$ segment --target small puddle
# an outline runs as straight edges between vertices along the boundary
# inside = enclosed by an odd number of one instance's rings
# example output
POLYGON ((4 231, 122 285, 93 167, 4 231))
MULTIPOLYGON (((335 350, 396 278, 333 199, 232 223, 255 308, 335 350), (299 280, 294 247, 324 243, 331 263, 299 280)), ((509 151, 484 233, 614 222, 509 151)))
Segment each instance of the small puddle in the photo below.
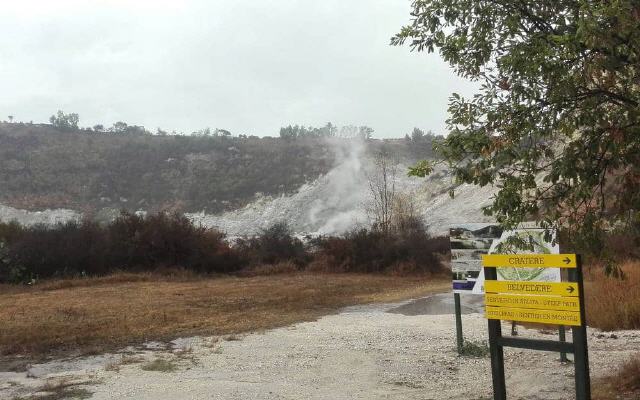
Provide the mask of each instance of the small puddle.
MULTIPOLYGON (((452 293, 443 293, 421 298, 391 309, 386 312, 400 314, 408 316, 427 315, 441 315, 454 314, 454 297, 452 293)), ((484 312, 483 295, 461 294, 461 310, 462 314, 480 313, 484 312)))

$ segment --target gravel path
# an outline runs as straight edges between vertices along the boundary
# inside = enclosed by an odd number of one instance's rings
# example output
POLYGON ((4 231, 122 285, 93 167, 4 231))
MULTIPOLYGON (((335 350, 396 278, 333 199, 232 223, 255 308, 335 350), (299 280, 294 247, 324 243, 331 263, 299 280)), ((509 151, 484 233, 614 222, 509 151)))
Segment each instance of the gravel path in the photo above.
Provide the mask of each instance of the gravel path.
MULTIPOLYGON (((50 389, 57 381, 65 384, 86 383, 81 386, 93 394, 92 399, 408 399, 489 399, 491 395, 490 359, 458 357, 455 351, 455 329, 450 302, 451 293, 399 304, 352 307, 317 321, 231 338, 192 338, 176 340, 168 347, 152 343, 141 349, 127 349, 121 353, 35 365, 26 373, 0 373, 0 400, 35 392, 49 379, 50 389), (169 368, 176 367, 172 372, 146 371, 152 360, 163 359, 169 368)), ((560 364, 558 354, 506 348, 505 355, 509 399, 573 399, 573 364, 560 364)), ((640 350, 640 330, 604 333, 589 329, 589 342, 592 378, 601 376, 640 350)), ((465 301, 468 313, 462 317, 467 340, 486 341, 486 320, 477 312, 478 306, 477 301, 465 301)), ((520 328, 520 336, 554 339, 555 335, 520 328)), ((505 324, 504 329, 507 333, 510 327, 505 324)))

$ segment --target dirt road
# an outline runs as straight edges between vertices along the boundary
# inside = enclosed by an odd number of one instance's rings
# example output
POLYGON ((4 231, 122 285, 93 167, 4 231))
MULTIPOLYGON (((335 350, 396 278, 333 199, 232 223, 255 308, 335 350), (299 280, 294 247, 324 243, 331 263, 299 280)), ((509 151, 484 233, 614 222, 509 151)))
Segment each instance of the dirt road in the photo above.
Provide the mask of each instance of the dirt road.
MULTIPOLYGON (((160 344, 149 344, 143 349, 128 349, 120 353, 32 366, 27 373, 0 373, 0 399, 29 398, 37 391, 58 392, 64 395, 90 396, 94 399, 435 399, 488 399, 492 395, 489 358, 458 357, 455 350, 455 330, 449 293, 405 303, 354 307, 316 321, 237 337, 219 338, 192 338, 177 340, 167 348, 160 344)), ((573 399, 573 364, 560 364, 558 354, 514 349, 505 351, 508 394, 511 399, 573 399)), ((589 341, 592 377, 601 376, 640 349, 640 331, 604 333, 589 329, 589 341)), ((479 312, 482 308, 476 298, 465 298, 464 332, 468 340, 486 341, 486 321, 479 312)), ((556 336, 520 328, 520 335, 552 339, 556 336)))

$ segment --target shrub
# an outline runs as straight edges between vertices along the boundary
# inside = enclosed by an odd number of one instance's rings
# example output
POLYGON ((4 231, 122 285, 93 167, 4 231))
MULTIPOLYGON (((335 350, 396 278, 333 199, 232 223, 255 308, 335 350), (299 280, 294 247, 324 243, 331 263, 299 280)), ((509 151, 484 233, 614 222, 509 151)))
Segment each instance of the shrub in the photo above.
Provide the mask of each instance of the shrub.
POLYGON ((389 273, 434 273, 441 272, 443 267, 438 253, 444 254, 449 250, 447 238, 431 238, 421 224, 406 231, 385 233, 374 230, 361 229, 353 231, 340 238, 336 237, 320 238, 313 241, 318 250, 316 258, 311 267, 315 270, 326 270, 332 272, 389 273))
POLYGON ((12 281, 29 281, 39 277, 62 277, 89 274, 102 274, 107 272, 106 264, 105 239, 104 232, 97 224, 89 222, 69 222, 53 226, 47 226, 41 225, 28 228, 23 228, 5 239, 9 247, 7 259, 8 263, 7 273, 13 276, 12 281))
POLYGON ((183 215, 161 213, 147 217, 127 213, 123 213, 108 227, 109 237, 109 252, 112 264, 124 269, 134 269, 138 268, 147 269, 161 267, 183 267, 198 272, 209 273, 213 272, 226 273, 238 270, 241 265, 238 255, 233 252, 225 240, 224 234, 214 230, 201 227, 197 227, 183 215))
POLYGON ((273 264, 289 261, 295 264, 298 268, 302 268, 308 263, 310 258, 301 240, 294 237, 289 226, 286 222, 278 222, 261 232, 258 236, 247 239, 242 239, 237 242, 237 248, 244 256, 250 265, 273 264))
POLYGON ((37 278, 66 277, 93 275, 103 275, 120 270, 127 271, 148 271, 169 267, 180 267, 200 273, 227 273, 239 270, 242 266, 241 259, 225 240, 224 235, 217 231, 195 226, 184 216, 162 213, 146 217, 123 213, 116 221, 104 227, 94 222, 70 222, 53 226, 16 227, 10 224, 0 224, 0 241, 3 245, 0 255, 0 282, 27 282, 37 278))
POLYGON ((481 358, 488 357, 490 353, 489 347, 487 343, 483 341, 476 342, 474 341, 467 341, 465 340, 461 349, 460 350, 460 355, 464 357, 481 358))
POLYGON ((0 283, 27 283, 37 279, 100 276, 117 272, 153 272, 184 276, 192 274, 233 273, 241 271, 241 275, 265 275, 290 273, 307 268, 317 272, 384 273, 397 275, 437 273, 442 271, 441 254, 448 251, 448 241, 444 238, 431 238, 420 224, 402 232, 384 233, 373 230, 357 230, 340 237, 323 237, 311 241, 312 246, 308 247, 293 235, 286 223, 275 224, 254 238, 240 239, 232 249, 221 232, 195 225, 182 215, 165 213, 143 216, 123 212, 115 221, 104 226, 92 221, 72 222, 50 226, 23 227, 16 224, 0 224, 0 283))

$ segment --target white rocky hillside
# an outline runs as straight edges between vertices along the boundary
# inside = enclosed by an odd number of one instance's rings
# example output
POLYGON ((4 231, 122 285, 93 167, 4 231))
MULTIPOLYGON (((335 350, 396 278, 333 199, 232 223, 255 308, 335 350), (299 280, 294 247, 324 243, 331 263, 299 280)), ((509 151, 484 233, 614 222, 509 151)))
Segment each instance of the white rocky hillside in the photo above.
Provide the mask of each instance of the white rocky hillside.
MULTIPOLYGON (((195 223, 210 227, 216 227, 232 236, 252 235, 276 222, 285 221, 299 234, 329 234, 340 233, 358 226, 365 226, 369 223, 365 210, 370 198, 367 176, 367 170, 371 175, 372 163, 365 155, 364 146, 353 142, 351 146, 336 149, 339 156, 337 164, 330 172, 314 181, 304 185, 294 194, 278 197, 256 195, 256 200, 242 209, 215 215, 200 213, 187 214, 195 223)), ((446 232, 450 224, 462 222, 482 222, 490 220, 481 213, 481 207, 489 203, 494 192, 492 187, 479 188, 471 185, 462 185, 455 188, 455 198, 451 198, 448 193, 453 186, 448 170, 440 169, 426 179, 407 177, 407 166, 402 164, 397 167, 396 182, 396 191, 412 201, 415 210, 434 233, 446 232)), ((52 224, 81 218, 81 214, 70 210, 50 210, 30 212, 0 205, 0 221, 15 220, 23 224, 30 225, 41 223, 52 224)))

